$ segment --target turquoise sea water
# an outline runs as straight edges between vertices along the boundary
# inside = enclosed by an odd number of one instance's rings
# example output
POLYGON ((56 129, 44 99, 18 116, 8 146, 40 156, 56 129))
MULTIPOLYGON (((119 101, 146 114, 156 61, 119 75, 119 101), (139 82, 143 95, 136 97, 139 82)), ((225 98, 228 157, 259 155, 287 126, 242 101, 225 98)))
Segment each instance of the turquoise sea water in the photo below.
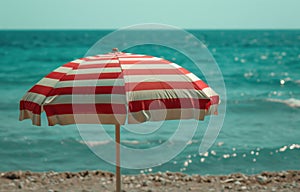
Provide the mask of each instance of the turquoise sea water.
MULTIPOLYGON (((146 172, 168 171, 180 171, 190 174, 224 174, 236 172, 241 172, 249 174, 265 171, 272 171, 294 169, 300 170, 300 31, 194 31, 189 31, 205 43, 215 58, 223 74, 227 91, 227 111, 223 127, 213 147, 206 154, 198 155, 198 148, 205 130, 200 127, 206 125, 208 120, 201 122, 198 130, 192 141, 185 150, 169 162, 150 169, 142 170, 122 169, 123 174, 146 172)), ((18 103, 25 92, 41 78, 59 66, 76 58, 82 57, 94 43, 111 31, 0 31, 0 133, 0 171, 21 170, 44 171, 50 170, 59 171, 73 171, 98 169, 113 171, 115 167, 96 157, 82 141, 76 126, 60 126, 48 127, 44 117, 42 127, 32 126, 30 121, 18 122, 18 103)), ((133 139, 126 135, 126 131, 122 130, 123 143, 137 148, 141 148, 158 144, 167 139, 169 135, 168 130, 146 141, 138 138, 133 139)), ((136 53, 149 54, 173 59, 168 52, 147 48, 130 50, 136 53)), ((188 62, 178 54, 175 61, 184 67, 189 68, 188 62)))

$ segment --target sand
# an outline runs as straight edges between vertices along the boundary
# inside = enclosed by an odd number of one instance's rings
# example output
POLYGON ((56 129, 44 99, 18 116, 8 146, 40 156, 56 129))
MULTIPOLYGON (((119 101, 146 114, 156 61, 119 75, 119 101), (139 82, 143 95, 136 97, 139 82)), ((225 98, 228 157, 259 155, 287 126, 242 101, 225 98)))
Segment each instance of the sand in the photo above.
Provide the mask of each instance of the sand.
MULTIPOLYGON (((293 191, 300 191, 300 171, 284 171, 280 172, 265 172, 255 175, 234 174, 223 176, 208 176, 192 175, 192 176, 180 173, 172 173, 168 172, 164 173, 131 175, 122 176, 122 190, 127 192, 134 191, 160 192, 167 191, 173 192, 194 191, 200 192, 227 191, 284 191, 288 192, 293 191)), ((35 191, 58 192, 70 191, 79 192, 87 192, 98 191, 102 192, 109 191, 115 191, 115 178, 113 173, 98 171, 66 172, 61 173, 53 172, 38 173, 26 171, 15 171, 13 172, 4 172, 0 173, 0 191, 35 191)))

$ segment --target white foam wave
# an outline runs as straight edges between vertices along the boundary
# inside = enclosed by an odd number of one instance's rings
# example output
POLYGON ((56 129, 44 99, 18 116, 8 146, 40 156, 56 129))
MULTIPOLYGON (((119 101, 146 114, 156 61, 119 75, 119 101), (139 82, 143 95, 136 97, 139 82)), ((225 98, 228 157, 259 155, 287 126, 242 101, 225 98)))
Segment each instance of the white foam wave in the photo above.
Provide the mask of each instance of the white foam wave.
POLYGON ((103 141, 78 141, 82 144, 87 145, 90 147, 94 147, 95 146, 108 144, 110 141, 111 140, 107 140, 103 141))
MULTIPOLYGON (((89 145, 87 146, 91 147, 102 145, 105 145, 111 142, 111 140, 104 140, 102 141, 80 141, 78 142, 85 145, 89 145)), ((137 145, 141 143, 142 142, 140 142, 136 140, 123 140, 122 139, 121 144, 126 144, 137 145)))
POLYGON ((270 99, 272 98, 266 100, 270 102, 282 103, 294 108, 300 108, 300 100, 293 98, 288 99, 284 100, 280 99, 270 99))
POLYGON ((129 144, 134 145, 140 144, 140 142, 136 140, 122 140, 121 143, 125 144, 129 144))

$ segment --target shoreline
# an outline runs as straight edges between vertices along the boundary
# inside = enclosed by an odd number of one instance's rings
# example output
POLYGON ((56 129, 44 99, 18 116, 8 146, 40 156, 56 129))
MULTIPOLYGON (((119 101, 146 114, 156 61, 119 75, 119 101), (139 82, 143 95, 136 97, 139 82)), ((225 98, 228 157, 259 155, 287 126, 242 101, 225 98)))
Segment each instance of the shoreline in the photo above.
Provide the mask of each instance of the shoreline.
MULTIPOLYGON (((226 175, 218 175, 214 176, 210 175, 206 176, 196 175, 190 175, 179 173, 168 172, 151 174, 125 175, 122 176, 122 191, 145 191, 149 192, 164 191, 170 191, 174 192, 179 191, 195 191, 199 192, 218 191, 300 191, 300 170, 295 170, 293 171, 267 172, 263 172, 259 174, 252 175, 248 175, 237 173, 226 175)), ((41 172, 19 171, 13 171, 9 172, 0 172, 0 191, 35 191, 58 192, 68 191, 83 192, 101 191, 102 192, 115 191, 115 177, 113 173, 100 171, 63 172, 41 172)))

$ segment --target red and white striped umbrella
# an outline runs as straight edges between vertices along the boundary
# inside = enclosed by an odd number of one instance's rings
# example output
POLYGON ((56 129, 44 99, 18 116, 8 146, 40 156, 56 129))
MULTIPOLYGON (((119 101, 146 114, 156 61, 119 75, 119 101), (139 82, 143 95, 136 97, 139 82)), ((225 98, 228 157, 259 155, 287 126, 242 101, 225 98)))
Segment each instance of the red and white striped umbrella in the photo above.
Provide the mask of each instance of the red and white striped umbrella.
POLYGON ((125 124, 127 114, 128 116, 127 123, 139 123, 151 120, 155 121, 177 119, 196 119, 203 120, 205 115, 216 113, 219 100, 219 96, 205 83, 192 73, 176 64, 163 59, 151 56, 116 52, 112 52, 107 54, 84 58, 72 61, 58 68, 42 79, 26 93, 20 102, 20 120, 31 118, 33 125, 40 125, 40 116, 42 111, 45 111, 48 119, 49 125, 61 124, 62 125, 80 123, 125 124), (95 121, 95 114, 98 115, 99 121, 95 121))
MULTIPOLYGON (((41 125, 40 116, 42 111, 46 112, 48 122, 50 126, 57 124, 63 125, 72 124, 112 124, 116 125, 116 133, 117 143, 119 143, 119 132, 120 126, 126 123, 130 124, 148 121, 156 121, 180 119, 192 119, 203 120, 205 115, 216 114, 219 101, 219 96, 205 83, 192 73, 178 65, 164 59, 151 56, 118 52, 116 48, 111 53, 78 59, 63 65, 52 72, 42 79, 27 92, 20 102, 20 120, 27 119, 31 119, 34 125, 41 125)), ((119 165, 119 148, 117 148, 117 165, 119 165)), ((119 166, 117 166, 117 174, 120 174, 119 166)))

